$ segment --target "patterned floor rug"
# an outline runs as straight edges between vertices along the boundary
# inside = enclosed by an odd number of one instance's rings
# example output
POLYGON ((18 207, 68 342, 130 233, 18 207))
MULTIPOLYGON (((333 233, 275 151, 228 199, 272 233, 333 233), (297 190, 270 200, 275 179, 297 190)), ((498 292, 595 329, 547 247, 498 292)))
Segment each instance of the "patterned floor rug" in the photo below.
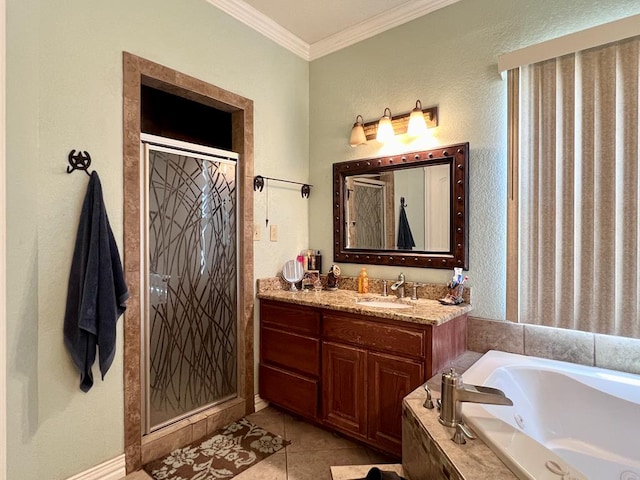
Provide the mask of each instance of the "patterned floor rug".
POLYGON ((199 440, 183 448, 176 449, 166 457, 152 462, 144 466, 144 470, 156 480, 208 480, 229 479, 280 450, 290 443, 279 436, 273 434, 243 418, 217 431, 210 437, 199 440))

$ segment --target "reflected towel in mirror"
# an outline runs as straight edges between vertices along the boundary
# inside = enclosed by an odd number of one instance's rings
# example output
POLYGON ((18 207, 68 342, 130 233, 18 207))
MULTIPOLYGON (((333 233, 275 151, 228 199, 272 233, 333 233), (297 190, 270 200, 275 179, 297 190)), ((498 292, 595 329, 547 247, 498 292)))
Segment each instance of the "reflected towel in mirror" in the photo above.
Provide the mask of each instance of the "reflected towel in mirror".
POLYGON ((401 200, 399 219, 397 246, 398 249, 406 250, 410 250, 415 247, 415 243, 413 237, 408 221, 406 214, 405 207, 404 197, 402 197, 401 200))

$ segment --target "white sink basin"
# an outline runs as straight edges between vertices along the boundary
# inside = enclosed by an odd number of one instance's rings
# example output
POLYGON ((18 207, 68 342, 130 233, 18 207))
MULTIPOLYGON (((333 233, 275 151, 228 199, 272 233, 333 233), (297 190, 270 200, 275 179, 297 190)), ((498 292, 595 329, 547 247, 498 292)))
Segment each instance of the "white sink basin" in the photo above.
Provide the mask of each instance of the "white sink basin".
POLYGON ((412 306, 404 303, 385 300, 362 300, 357 303, 361 306, 366 307, 382 308, 399 309, 409 308, 412 306))

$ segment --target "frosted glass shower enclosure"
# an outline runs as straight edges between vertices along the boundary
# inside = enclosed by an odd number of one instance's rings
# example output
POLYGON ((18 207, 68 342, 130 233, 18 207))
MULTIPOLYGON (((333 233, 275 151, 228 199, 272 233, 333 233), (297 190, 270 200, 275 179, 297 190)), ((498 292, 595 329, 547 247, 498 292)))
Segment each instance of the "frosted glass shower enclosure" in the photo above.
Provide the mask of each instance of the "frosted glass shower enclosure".
POLYGON ((142 373, 144 428, 146 434, 207 408, 237 396, 237 320, 238 304, 237 217, 236 178, 238 154, 150 135, 141 134, 141 155, 145 169, 142 186, 145 202, 143 252, 143 278, 142 373))

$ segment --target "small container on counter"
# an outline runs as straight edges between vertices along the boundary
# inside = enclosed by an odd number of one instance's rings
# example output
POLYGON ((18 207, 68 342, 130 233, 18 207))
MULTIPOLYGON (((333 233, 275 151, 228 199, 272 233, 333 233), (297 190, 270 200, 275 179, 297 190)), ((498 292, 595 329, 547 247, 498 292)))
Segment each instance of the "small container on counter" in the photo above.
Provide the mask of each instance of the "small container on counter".
POLYGON ((338 290, 338 285, 340 274, 340 269, 338 265, 332 265, 329 270, 327 277, 327 289, 331 291, 338 290))
POLYGON ((363 293, 365 294, 369 292, 369 281, 365 266, 364 268, 363 266, 357 280, 358 289, 358 293, 363 293))
POLYGON ((304 257, 304 262, 303 264, 305 271, 318 271, 322 274, 322 256, 319 250, 306 249, 302 250, 300 254, 304 257))

